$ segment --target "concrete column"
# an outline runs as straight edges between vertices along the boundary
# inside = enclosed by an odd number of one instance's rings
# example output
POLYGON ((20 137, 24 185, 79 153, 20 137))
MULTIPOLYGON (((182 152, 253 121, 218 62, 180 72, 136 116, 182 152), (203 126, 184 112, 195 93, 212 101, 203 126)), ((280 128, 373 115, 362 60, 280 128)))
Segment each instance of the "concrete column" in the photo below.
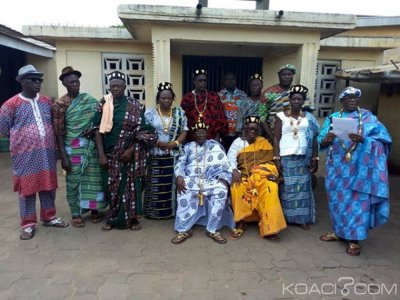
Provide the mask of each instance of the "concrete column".
POLYGON ((309 88, 308 94, 310 99, 314 99, 315 88, 315 84, 317 71, 317 61, 319 49, 319 43, 313 43, 309 42, 311 43, 306 43, 302 45, 298 51, 297 58, 297 64, 296 66, 298 70, 299 78, 299 83, 309 88))
POLYGON ((171 59, 170 52, 170 39, 158 38, 153 38, 153 67, 154 85, 155 91, 158 83, 165 81, 169 82, 171 77, 170 72, 171 59))

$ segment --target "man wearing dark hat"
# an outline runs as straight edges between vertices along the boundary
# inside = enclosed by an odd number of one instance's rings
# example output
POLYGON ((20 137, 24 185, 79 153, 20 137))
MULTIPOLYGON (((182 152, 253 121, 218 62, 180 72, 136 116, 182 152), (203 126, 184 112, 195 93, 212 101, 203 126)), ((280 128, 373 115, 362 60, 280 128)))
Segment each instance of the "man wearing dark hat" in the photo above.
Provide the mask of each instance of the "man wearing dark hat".
POLYGON ((234 240, 239 239, 244 233, 246 222, 258 222, 260 235, 271 240, 275 240, 279 237, 276 234, 287 227, 278 195, 278 180, 279 174, 276 166, 273 160, 273 149, 271 144, 264 137, 258 136, 260 121, 259 116, 248 116, 245 120, 244 136, 236 139, 232 144, 228 154, 228 158, 233 169, 232 178, 231 196, 235 222, 237 222, 237 226, 232 232, 230 238, 234 240))
POLYGON ((36 194, 39 193, 41 211, 40 216, 44 226, 49 226, 63 228, 69 226, 61 218, 56 218, 55 198, 57 186, 56 155, 56 148, 52 126, 51 111, 52 102, 50 98, 39 94, 44 75, 32 65, 27 65, 19 69, 16 79, 22 87, 22 92, 7 100, 0 109, 0 134, 7 136, 10 140, 10 151, 14 176, 14 191, 19 192, 19 201, 22 232, 19 239, 26 240, 33 238, 37 224, 36 207, 36 194))
POLYGON ((195 69, 193 76, 194 90, 184 95, 182 100, 181 105, 188 119, 188 125, 189 129, 188 136, 188 140, 191 141, 194 139, 192 128, 198 120, 203 120, 209 127, 207 138, 219 141, 221 137, 226 135, 227 131, 227 121, 225 115, 223 106, 217 93, 211 91, 207 91, 207 71, 203 69, 195 69))
POLYGON ((84 223, 81 214, 91 209, 91 219, 93 223, 101 222, 102 216, 97 210, 106 208, 107 205, 104 198, 104 193, 102 189, 100 170, 95 142, 82 134, 85 129, 92 128, 92 124, 96 106, 98 102, 95 98, 88 94, 80 92, 80 82, 81 72, 68 65, 62 71, 59 79, 67 90, 67 93, 55 101, 53 108, 53 125, 61 158, 61 163, 62 167, 66 172, 66 189, 67 199, 72 216, 71 224, 75 227, 83 227, 84 223))
POLYGON ((195 224, 205 226, 207 236, 217 243, 222 244, 227 242, 218 230, 224 226, 234 229, 233 216, 227 200, 229 185, 231 181, 231 168, 224 150, 220 144, 214 140, 207 140, 207 133, 208 127, 202 120, 197 121, 192 129, 195 141, 187 143, 175 167, 176 184, 178 193, 177 200, 177 209, 175 221, 175 228, 177 235, 170 241, 175 244, 180 244, 192 236, 192 228, 195 224))
POLYGON ((267 138, 272 142, 274 136, 272 135, 275 117, 277 113, 284 110, 289 108, 289 104, 288 91, 293 81, 296 70, 295 66, 291 64, 285 64, 279 68, 278 73, 279 83, 275 85, 269 87, 265 89, 262 93, 261 105, 259 107, 259 113, 261 121, 261 124, 265 132, 267 138))
POLYGON ((154 144, 157 140, 156 134, 146 131, 142 106, 138 101, 124 94, 126 87, 126 78, 124 73, 117 71, 108 74, 110 93, 106 95, 99 101, 94 118, 94 126, 99 127, 95 134, 97 147, 99 155, 99 162, 102 167, 102 178, 106 193, 106 199, 109 205, 109 210, 106 217, 106 224, 102 227, 102 231, 108 231, 114 228, 137 230, 142 229, 136 214, 140 211, 138 207, 141 201, 141 180, 144 176, 146 170, 145 165, 147 154, 145 144, 154 144))

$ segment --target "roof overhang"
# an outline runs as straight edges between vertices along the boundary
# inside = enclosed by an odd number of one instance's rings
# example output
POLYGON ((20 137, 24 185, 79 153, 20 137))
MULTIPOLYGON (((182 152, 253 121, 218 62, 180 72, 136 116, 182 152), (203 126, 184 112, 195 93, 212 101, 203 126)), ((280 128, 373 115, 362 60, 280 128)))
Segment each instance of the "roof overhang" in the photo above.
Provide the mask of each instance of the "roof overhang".
POLYGON ((147 28, 152 25, 162 25, 171 24, 185 26, 214 25, 232 27, 242 27, 280 29, 290 29, 297 28, 298 30, 311 31, 319 30, 322 39, 336 34, 356 27, 356 15, 332 14, 310 13, 285 11, 283 15, 279 17, 278 12, 267 10, 249 10, 206 8, 199 10, 194 7, 162 6, 156 5, 149 5, 131 4, 131 5, 118 5, 118 15, 132 36, 137 39, 149 39, 148 35, 151 31, 147 28))
POLYGON ((354 69, 340 70, 335 73, 335 78, 358 82, 375 83, 387 83, 389 84, 400 83, 400 63, 394 63, 389 65, 385 65, 375 66, 367 68, 360 68, 354 69))
POLYGON ((50 45, 44 43, 40 41, 34 39, 23 37, 18 37, 1 33, 0 36, 0 45, 22 51, 28 53, 40 56, 51 58, 54 56, 54 52, 56 49, 50 45))

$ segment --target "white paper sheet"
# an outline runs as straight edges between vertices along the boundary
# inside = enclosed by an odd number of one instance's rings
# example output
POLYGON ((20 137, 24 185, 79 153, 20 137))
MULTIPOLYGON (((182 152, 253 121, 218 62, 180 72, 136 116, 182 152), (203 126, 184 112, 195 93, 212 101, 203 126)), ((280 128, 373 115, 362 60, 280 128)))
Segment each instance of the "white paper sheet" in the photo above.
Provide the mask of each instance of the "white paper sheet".
POLYGON ((357 133, 358 121, 357 119, 347 118, 337 118, 333 117, 332 120, 333 132, 338 138, 342 140, 346 140, 350 141, 349 137, 349 133, 357 133))

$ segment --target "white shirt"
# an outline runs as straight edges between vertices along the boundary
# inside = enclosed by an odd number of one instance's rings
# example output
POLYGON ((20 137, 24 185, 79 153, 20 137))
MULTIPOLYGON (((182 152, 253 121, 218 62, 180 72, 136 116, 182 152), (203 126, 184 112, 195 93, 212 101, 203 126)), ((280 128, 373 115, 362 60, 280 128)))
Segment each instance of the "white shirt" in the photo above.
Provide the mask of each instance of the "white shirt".
POLYGON ((227 155, 229 162, 233 170, 236 169, 237 169, 237 157, 240 151, 244 148, 250 145, 249 144, 246 139, 244 140, 240 137, 236 139, 235 139, 230 147, 228 152, 227 155))
POLYGON ((307 147, 306 132, 309 125, 307 117, 299 117, 299 119, 295 119, 290 117, 287 117, 284 112, 280 112, 276 115, 282 122, 282 133, 279 145, 280 147, 280 156, 297 155, 305 155, 306 153, 307 147), (297 131, 297 138, 295 138, 294 129, 298 130, 297 131))

